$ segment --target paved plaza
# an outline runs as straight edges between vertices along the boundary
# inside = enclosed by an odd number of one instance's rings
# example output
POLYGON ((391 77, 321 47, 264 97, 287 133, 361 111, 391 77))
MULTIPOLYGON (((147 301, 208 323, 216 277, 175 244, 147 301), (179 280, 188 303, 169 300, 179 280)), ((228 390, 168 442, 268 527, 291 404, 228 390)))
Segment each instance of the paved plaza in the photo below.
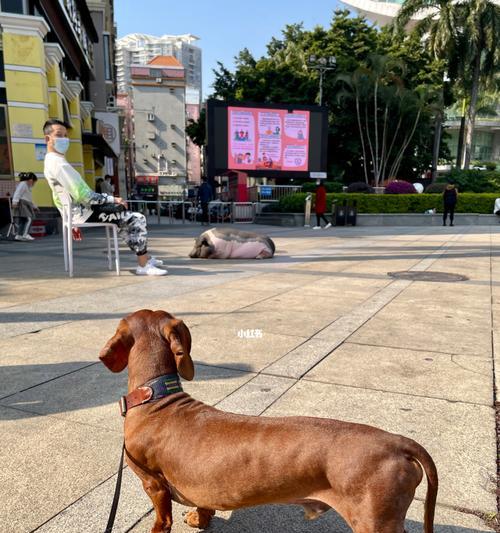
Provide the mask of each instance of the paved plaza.
MULTIPOLYGON (((195 397, 224 410, 255 415, 310 415, 370 424, 413 438, 426 447, 436 462, 440 478, 435 532, 440 533, 479 533, 493 531, 496 511, 497 447, 495 432, 495 367, 500 368, 500 226, 333 228, 327 231, 259 226, 240 226, 271 235, 278 248, 274 260, 192 260, 187 257, 200 226, 186 225, 152 227, 150 250, 165 261, 170 275, 160 278, 134 276, 134 255, 122 248, 122 276, 107 271, 101 232, 87 231, 83 243, 76 243, 74 279, 64 275, 61 236, 48 236, 32 243, 0 241, 0 438, 0 532, 5 533, 99 533, 104 531, 116 481, 123 425, 116 401, 126 392, 127 373, 112 374, 98 360, 98 354, 124 315, 141 308, 164 309, 183 319, 191 330, 196 376, 184 389, 195 397), (433 271, 465 275, 469 280, 454 282, 414 281, 389 277, 389 271, 433 271)), ((266 506, 216 514, 208 531, 222 533, 346 533, 350 530, 335 512, 328 512, 316 521, 305 521, 300 506, 266 506)), ((149 533, 153 521, 152 506, 138 479, 126 468, 114 532, 149 533)), ((408 513, 407 532, 422 532, 424 480, 408 513)), ((175 504, 173 533, 194 531, 182 522, 183 507, 175 504)))

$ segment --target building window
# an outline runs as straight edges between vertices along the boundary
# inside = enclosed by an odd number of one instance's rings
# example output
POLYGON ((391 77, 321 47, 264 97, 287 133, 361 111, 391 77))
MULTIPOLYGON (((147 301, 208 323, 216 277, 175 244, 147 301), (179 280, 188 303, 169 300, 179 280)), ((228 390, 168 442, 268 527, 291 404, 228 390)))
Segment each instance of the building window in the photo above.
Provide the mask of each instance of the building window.
POLYGON ((10 149, 7 115, 7 107, 4 105, 0 105, 0 178, 12 178, 12 167, 10 149))
POLYGON ((482 161, 490 161, 492 156, 493 138, 493 133, 484 131, 476 131, 474 134, 473 141, 472 158, 482 161))
POLYGON ((0 36, 0 82, 4 82, 5 80, 4 65, 4 61, 3 52, 1 34, 0 36))
POLYGON ((26 14, 26 0, 0 0, 1 11, 10 13, 21 14, 26 14))
POLYGON ((108 82, 112 80, 111 58, 110 51, 111 53, 110 46, 110 35, 104 33, 103 37, 104 55, 104 60, 105 78, 108 82))

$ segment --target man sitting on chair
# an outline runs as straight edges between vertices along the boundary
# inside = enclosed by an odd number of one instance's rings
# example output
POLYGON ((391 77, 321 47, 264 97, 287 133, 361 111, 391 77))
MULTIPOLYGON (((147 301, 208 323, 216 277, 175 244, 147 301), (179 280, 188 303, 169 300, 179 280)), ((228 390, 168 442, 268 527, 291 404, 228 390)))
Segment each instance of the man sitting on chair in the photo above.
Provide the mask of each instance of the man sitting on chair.
MULTIPOLYGON (((120 204, 127 210, 127 203, 122 198, 95 192, 87 185, 80 175, 68 162, 64 155, 69 148, 70 142, 67 132, 68 127, 64 122, 54 119, 50 119, 44 124, 43 129, 47 146, 47 151, 44 164, 44 174, 52 191, 54 203, 61 212, 62 206, 58 193, 63 192, 69 194, 75 204, 72 213, 72 219, 74 223, 95 222, 102 222, 103 218, 99 216, 99 206, 106 204, 120 204)), ((145 216, 140 213, 125 210, 117 216, 110 216, 106 222, 112 222, 118 226, 120 235, 132 251, 136 253, 138 264, 136 271, 136 275, 144 275, 159 276, 167 274, 166 270, 158 268, 163 262, 147 255, 147 225, 145 216)))

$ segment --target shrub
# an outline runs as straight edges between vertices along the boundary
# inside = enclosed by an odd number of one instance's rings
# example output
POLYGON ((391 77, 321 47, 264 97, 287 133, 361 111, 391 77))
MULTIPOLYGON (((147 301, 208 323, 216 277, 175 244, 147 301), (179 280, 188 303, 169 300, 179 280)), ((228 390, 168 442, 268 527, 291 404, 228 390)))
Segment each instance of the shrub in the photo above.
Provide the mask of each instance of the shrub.
MULTIPOLYGON (((436 208, 438 212, 442 212, 443 204, 441 197, 434 194, 419 194, 397 195, 391 194, 387 195, 377 194, 373 195, 346 193, 327 194, 327 210, 330 211, 333 198, 339 203, 346 201, 356 202, 359 213, 417 213, 421 214, 430 209, 436 208)), ((469 213, 492 214, 495 200, 498 196, 497 194, 485 194, 459 193, 456 212, 463 213, 469 213)), ((283 212, 303 212, 306 193, 298 193, 280 199, 280 207, 283 212)))
POLYGON ((496 171, 489 171, 473 169, 467 170, 453 169, 449 174, 438 178, 437 182, 442 183, 453 182, 457 187, 459 192, 491 193, 496 192, 500 192, 500 172, 496 171))
POLYGON ((447 183, 437 183, 437 182, 431 184, 427 186, 424 192, 427 194, 439 194, 443 193, 445 188, 446 188, 447 183))
MULTIPOLYGON (((342 192, 343 186, 341 182, 335 181, 324 181, 323 183, 327 192, 327 193, 342 192)), ((317 186, 314 180, 311 182, 307 182, 302 185, 302 191, 307 192, 314 192, 317 186)))
POLYGON ((384 194, 416 194, 417 192, 412 183, 404 181, 395 180, 388 184, 388 185, 385 189, 384 194))
POLYGON ((282 211, 278 202, 268 202, 270 203, 265 203, 262 207, 261 212, 273 213, 280 212, 282 211))
POLYGON ((347 192, 350 193, 359 193, 372 194, 375 192, 374 189, 365 182, 354 182, 348 185, 347 192))

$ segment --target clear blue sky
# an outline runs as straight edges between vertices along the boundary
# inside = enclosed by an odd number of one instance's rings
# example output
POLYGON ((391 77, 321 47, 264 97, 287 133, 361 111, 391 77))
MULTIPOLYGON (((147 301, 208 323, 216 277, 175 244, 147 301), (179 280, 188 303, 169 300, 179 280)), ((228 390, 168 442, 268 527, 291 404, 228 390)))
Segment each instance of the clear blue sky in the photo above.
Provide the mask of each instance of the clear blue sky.
POLYGON ((158 36, 165 34, 179 34, 192 33, 200 38, 197 44, 202 48, 203 60, 203 96, 206 97, 212 91, 210 87, 213 81, 212 70, 219 60, 232 70, 234 65, 233 58, 246 46, 256 58, 266 54, 266 46, 272 37, 281 37, 281 31, 287 24, 303 22, 306 29, 311 29, 317 25, 328 26, 334 10, 343 7, 340 0, 254 0, 250 2, 229 0, 115 0, 115 17, 119 38, 131 33, 143 33, 158 36))

